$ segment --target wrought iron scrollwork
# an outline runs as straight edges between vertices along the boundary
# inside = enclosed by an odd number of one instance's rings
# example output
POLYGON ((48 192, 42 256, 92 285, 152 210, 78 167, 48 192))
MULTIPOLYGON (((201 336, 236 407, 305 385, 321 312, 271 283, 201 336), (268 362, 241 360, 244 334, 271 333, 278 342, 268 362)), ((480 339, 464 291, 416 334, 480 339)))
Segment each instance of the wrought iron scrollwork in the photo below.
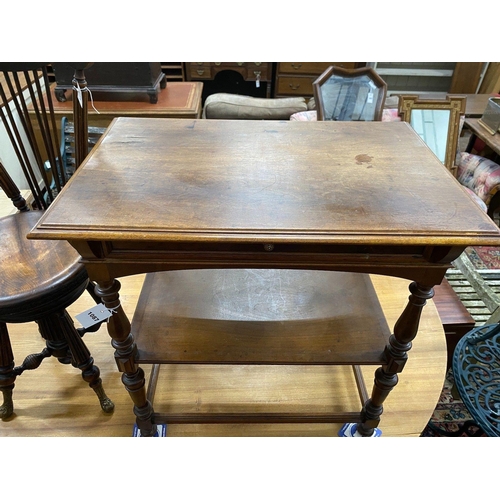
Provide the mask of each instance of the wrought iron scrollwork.
POLYGON ((465 405, 479 426, 490 436, 500 436, 500 324, 496 323, 475 328, 460 340, 455 349, 453 360, 453 371, 457 388, 465 405))

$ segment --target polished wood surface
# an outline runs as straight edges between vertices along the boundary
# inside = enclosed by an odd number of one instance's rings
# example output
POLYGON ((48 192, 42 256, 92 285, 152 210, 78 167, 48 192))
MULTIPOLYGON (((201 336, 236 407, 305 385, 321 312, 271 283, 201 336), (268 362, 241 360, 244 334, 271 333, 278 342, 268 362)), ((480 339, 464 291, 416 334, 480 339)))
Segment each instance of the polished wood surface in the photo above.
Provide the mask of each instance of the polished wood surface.
POLYGON ((187 242, 206 243, 209 251, 211 243, 245 243, 247 251, 256 251, 268 257, 275 255, 278 247, 267 253, 262 245, 294 243, 349 245, 496 245, 500 231, 464 192, 460 185, 435 157, 408 124, 399 122, 354 123, 350 122, 282 122, 207 120, 170 120, 118 117, 61 196, 56 200, 33 233, 37 238, 80 240, 116 240, 132 257, 139 241, 147 239, 153 252, 154 242, 173 243, 187 242))
POLYGON ((138 345, 140 363, 199 363, 208 361, 218 364, 296 364, 303 365, 336 364, 382 364, 382 353, 391 333, 367 275, 351 273, 332 273, 324 271, 278 270, 225 270, 175 271, 149 274, 132 325, 132 332, 138 345), (352 353, 352 343, 357 345, 356 354, 352 353))
MULTIPOLYGON (((271 410, 294 411, 305 405, 319 411, 338 409, 345 411, 360 406, 349 367, 264 367, 188 365, 163 365, 154 404, 161 411, 205 410, 218 404, 235 411, 271 410)), ((74 368, 49 359, 44 361, 35 373, 26 373, 16 382, 16 405, 14 417, 0 423, 0 437, 57 436, 72 437, 131 436, 135 418, 131 410, 130 398, 124 388, 115 364, 108 334, 103 326, 97 333, 87 333, 84 339, 101 371, 101 375, 108 394, 115 404, 114 414, 104 414, 96 403, 85 382, 74 376, 74 368), (43 399, 40 399, 40 379, 44 382, 43 399)), ((446 354, 444 335, 438 314, 431 300, 423 310, 418 339, 414 343, 400 383, 387 400, 384 408, 382 437, 417 437, 426 425, 437 403, 445 376, 446 354)), ((207 424, 169 424, 167 436, 336 436, 341 425, 335 424, 207 424)), ((373 283, 388 323, 392 328, 406 300, 408 281, 400 279, 372 275, 373 283)), ((13 348, 20 359, 44 345, 36 334, 37 325, 33 324, 10 326, 13 348)), ((145 275, 122 278, 122 304, 127 314, 132 318, 145 275)), ((93 306, 90 296, 84 295, 67 309, 72 317, 93 306)), ((373 367, 363 367, 365 381, 369 385, 373 377, 373 367)))
MULTIPOLYGON (((70 280, 82 272, 82 267, 79 261, 79 255, 72 247, 63 242, 51 241, 29 241, 24 237, 38 221, 42 215, 42 211, 30 211, 28 212, 18 213, 12 216, 0 218, 0 226, 2 237, 1 267, 2 273, 0 280, 2 292, 0 299, 0 308, 13 307, 19 303, 20 297, 24 295, 33 299, 47 293, 47 290, 53 289, 63 285, 66 280, 70 280), (19 272, 21 267, 24 272, 19 272)), ((66 288, 65 301, 69 298, 70 290, 66 288)), ((59 297, 52 297, 55 302, 59 297)))
MULTIPOLYGON (((66 239, 79 251, 104 305, 115 312, 108 321, 108 331, 113 339, 116 362, 132 401, 142 435, 151 435, 155 431, 154 409, 145 391, 145 376, 128 317, 120 305, 120 283, 114 278, 146 272, 197 269, 279 269, 343 271, 387 275, 410 279, 409 298, 386 344, 373 388, 360 413, 358 431, 368 437, 378 425, 385 400, 396 385, 418 331, 423 307, 433 296, 432 287, 440 283, 448 266, 467 246, 483 244, 500 245, 500 230, 468 197, 457 182, 406 123, 400 122, 279 122, 207 120, 176 120, 117 118, 63 192, 32 231, 29 238, 66 239)), ((155 330, 149 326, 162 304, 150 307, 140 304, 136 313, 143 316, 142 332, 155 330)), ((205 349, 200 363, 218 363, 214 350, 205 349)), ((349 355, 351 362, 357 361, 358 346, 353 338, 349 355)), ((366 284, 356 283, 348 293, 366 293, 366 284)), ((285 352, 293 341, 283 336, 285 352)), ((150 282, 145 284, 144 294, 148 293, 150 282)), ((322 344, 315 339, 315 348, 322 344)))
POLYGON ((473 145, 476 137, 485 142, 497 155, 500 155, 500 133, 498 132, 493 135, 483 126, 481 124, 477 118, 467 118, 465 121, 465 126, 471 130, 472 136, 468 146, 467 151, 470 151, 473 145))
MULTIPOLYGON (((149 102, 149 97, 145 94, 140 96, 121 93, 106 100, 95 101, 93 107, 90 95, 88 101, 88 122, 90 126, 107 127, 115 117, 123 116, 128 117, 138 116, 145 117, 178 118, 201 118, 202 104, 201 98, 203 87, 203 82, 168 82, 167 87, 158 93, 158 102, 154 104, 149 102)), ((58 101, 55 96, 55 83, 51 87, 55 115, 59 117, 66 116, 72 116, 73 111, 72 93, 66 92, 67 101, 63 102, 58 101)), ((89 83, 89 87, 92 92, 92 87, 89 83)))

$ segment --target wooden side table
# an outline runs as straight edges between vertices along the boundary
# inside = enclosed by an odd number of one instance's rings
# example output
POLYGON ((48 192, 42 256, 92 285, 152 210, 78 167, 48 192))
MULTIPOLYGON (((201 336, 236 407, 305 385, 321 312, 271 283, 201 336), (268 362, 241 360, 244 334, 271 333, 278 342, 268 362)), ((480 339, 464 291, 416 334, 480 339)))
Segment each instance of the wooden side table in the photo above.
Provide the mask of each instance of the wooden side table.
POLYGON ((466 118, 464 125, 471 130, 471 136, 467 145, 466 152, 471 152, 474 146, 476 138, 479 138, 493 150, 497 156, 500 155, 500 133, 496 133, 493 135, 484 127, 480 123, 478 118, 466 118))
POLYGON ((296 416, 269 414, 236 415, 224 411, 202 416, 211 421, 330 422, 356 414, 359 435, 371 436, 380 422, 384 403, 401 376, 417 334, 423 307, 453 262, 468 245, 500 245, 500 229, 483 213, 406 122, 325 122, 198 120, 171 120, 117 118, 28 237, 67 240, 77 249, 110 315, 108 328, 123 383, 132 399, 141 435, 154 435, 157 417, 186 422, 200 422, 198 414, 157 416, 146 391, 145 371, 140 364, 283 365, 297 366, 378 365, 371 394, 358 390, 365 403, 341 416, 307 410, 296 416), (394 276, 409 280, 409 295, 391 331, 387 324, 367 274, 394 276), (153 273, 145 284, 131 325, 121 305, 119 276, 153 273), (256 308, 240 307, 246 282, 256 308), (265 270, 264 280, 245 277, 265 270), (282 297, 287 305, 281 312, 282 297))
MULTIPOLYGON (((94 108, 89 97, 88 105, 88 126, 107 127, 114 118, 122 116, 127 117, 188 118, 188 119, 201 118, 202 106, 202 99, 203 82, 168 82, 167 87, 159 92, 157 103, 152 104, 147 96, 143 96, 142 100, 138 100, 137 96, 127 98, 127 94, 123 93, 116 99, 94 101, 94 108)), ((61 118, 65 116, 71 119, 73 112, 72 93, 68 93, 66 102, 59 102, 55 96, 55 83, 51 88, 55 115, 61 118)))

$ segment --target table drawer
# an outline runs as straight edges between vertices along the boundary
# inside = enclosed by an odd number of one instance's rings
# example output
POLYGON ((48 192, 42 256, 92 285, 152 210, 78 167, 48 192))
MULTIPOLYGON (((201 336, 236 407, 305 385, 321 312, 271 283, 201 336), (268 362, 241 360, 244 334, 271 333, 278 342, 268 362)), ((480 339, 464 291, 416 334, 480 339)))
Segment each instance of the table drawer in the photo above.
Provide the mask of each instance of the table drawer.
POLYGON ((211 70, 210 63, 196 62, 194 63, 189 63, 189 75, 191 79, 211 79, 211 70))
POLYGON ((280 62, 278 65, 278 72, 283 73, 312 75, 316 74, 319 75, 330 66, 334 65, 349 69, 356 68, 356 63, 352 62, 280 62))
POLYGON ((316 76, 303 77, 287 76, 280 76, 277 80, 277 84, 276 95, 288 95, 311 96, 313 95, 313 90, 312 85, 313 81, 318 77, 316 76))
POLYGON ((247 80, 256 80, 258 75, 260 75, 260 80, 265 81, 270 81, 272 76, 272 63, 263 63, 257 62, 255 63, 246 63, 247 71, 247 80))

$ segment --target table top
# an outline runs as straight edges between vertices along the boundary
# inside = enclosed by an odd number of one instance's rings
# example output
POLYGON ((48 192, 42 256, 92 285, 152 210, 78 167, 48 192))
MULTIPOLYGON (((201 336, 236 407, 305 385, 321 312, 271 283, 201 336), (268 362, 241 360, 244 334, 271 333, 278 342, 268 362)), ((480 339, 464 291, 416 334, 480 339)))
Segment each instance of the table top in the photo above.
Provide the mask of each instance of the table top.
POLYGON ((500 133, 498 132, 493 135, 483 126, 481 124, 477 118, 467 118, 465 121, 465 126, 472 130, 473 133, 482 140, 489 146, 498 154, 500 154, 500 133))
POLYGON ((112 124, 99 143, 29 236, 48 239, 184 242, 211 241, 268 243, 289 242, 383 245, 391 244, 460 245, 500 245, 500 230, 474 203, 408 124, 401 122, 303 122, 278 121, 170 120, 150 118, 117 118, 112 124))
MULTIPOLYGON (((89 118, 98 115, 117 117, 118 116, 131 116, 170 117, 181 118, 185 117, 194 118, 201 116, 202 103, 201 99, 203 86, 203 82, 167 82, 167 87, 158 92, 158 102, 154 104, 150 102, 148 94, 142 93, 120 93, 117 97, 105 93, 105 100, 94 98, 94 109, 89 96, 88 110, 89 118)), ((73 112, 72 91, 66 91, 67 101, 61 102, 56 99, 54 91, 55 83, 51 87, 52 98, 55 115, 72 116, 73 112)))

